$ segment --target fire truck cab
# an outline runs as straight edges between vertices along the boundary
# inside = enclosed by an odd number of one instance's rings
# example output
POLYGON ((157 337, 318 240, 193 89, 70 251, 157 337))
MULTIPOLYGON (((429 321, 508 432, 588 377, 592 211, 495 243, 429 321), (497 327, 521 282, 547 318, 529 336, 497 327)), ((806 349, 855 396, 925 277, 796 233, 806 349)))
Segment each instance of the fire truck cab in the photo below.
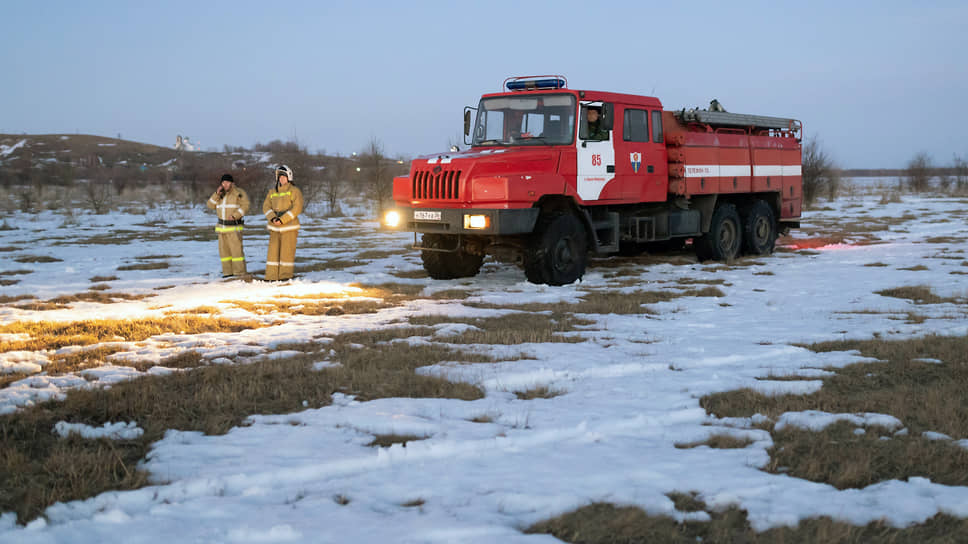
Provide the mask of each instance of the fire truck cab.
POLYGON ((483 95, 477 107, 465 109, 465 141, 471 148, 419 157, 412 162, 409 175, 394 179, 393 197, 397 205, 384 216, 383 227, 423 234, 417 247, 430 277, 444 279, 477 275, 486 254, 521 264, 529 281, 554 285, 568 284, 583 276, 589 252, 602 255, 643 250, 662 243, 682 246, 690 238, 700 259, 728 260, 743 253, 764 254, 772 252, 779 231, 800 225, 800 122, 793 119, 727 113, 716 103, 708 110, 665 111, 658 98, 628 94, 570 89, 564 76, 530 76, 505 79, 504 92, 483 95))

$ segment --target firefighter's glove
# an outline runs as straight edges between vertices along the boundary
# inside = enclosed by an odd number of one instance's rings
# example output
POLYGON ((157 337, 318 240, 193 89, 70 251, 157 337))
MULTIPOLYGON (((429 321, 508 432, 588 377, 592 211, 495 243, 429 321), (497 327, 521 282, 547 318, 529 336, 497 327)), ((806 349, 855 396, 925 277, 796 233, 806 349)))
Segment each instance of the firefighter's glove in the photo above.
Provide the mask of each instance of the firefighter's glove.
POLYGON ((219 198, 223 198, 225 196, 226 192, 224 189, 220 188, 217 192, 219 198))

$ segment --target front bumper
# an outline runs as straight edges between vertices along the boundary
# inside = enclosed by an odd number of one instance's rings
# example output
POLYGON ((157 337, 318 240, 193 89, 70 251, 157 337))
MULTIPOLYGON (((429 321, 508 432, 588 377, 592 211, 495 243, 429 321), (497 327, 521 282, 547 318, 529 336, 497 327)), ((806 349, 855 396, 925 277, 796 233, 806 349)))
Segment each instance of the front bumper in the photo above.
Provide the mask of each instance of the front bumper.
POLYGON ((381 217, 381 228, 386 230, 425 233, 476 235, 507 235, 532 233, 540 210, 536 208, 503 209, 406 208, 398 207, 391 210, 399 214, 399 223, 394 227, 387 225, 385 219, 381 217), (487 226, 483 228, 470 228, 466 225, 465 216, 487 216, 487 226))

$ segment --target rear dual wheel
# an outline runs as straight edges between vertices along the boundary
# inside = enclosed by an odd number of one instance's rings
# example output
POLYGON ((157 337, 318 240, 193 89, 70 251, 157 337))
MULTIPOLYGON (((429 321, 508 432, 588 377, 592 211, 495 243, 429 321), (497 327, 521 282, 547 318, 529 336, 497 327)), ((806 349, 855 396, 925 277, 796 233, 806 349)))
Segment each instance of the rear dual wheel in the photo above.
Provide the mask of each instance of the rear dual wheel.
POLYGON ((695 240, 695 250, 699 261, 713 260, 726 261, 736 258, 740 253, 742 245, 742 229, 739 214, 734 204, 729 203, 720 203, 716 207, 712 216, 709 232, 695 240))
POLYGON ((745 253, 755 255, 768 255, 773 253, 777 236, 777 227, 772 208, 764 200, 758 200, 743 212, 743 248, 745 253))

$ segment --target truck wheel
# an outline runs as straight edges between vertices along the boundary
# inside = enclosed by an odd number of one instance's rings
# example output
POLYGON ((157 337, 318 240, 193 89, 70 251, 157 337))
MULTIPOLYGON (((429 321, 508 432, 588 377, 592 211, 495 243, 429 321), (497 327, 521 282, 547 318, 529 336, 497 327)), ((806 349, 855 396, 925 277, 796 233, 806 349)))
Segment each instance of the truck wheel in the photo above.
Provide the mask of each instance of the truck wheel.
POLYGON ((769 204, 762 200, 758 200, 744 213, 743 222, 743 246, 746 253, 757 255, 767 255, 773 252, 777 235, 777 230, 773 212, 769 204))
POLYGON ((735 206, 728 203, 721 203, 716 207, 711 219, 709 232, 697 239, 695 243, 696 254, 700 261, 711 260, 727 261, 738 257, 742 243, 742 235, 740 218, 735 206))
MULTIPOLYGON (((430 277, 434 279, 451 279, 476 276, 482 265, 484 256, 471 254, 464 251, 462 247, 452 252, 434 251, 421 251, 421 257, 424 268, 430 277)), ((434 234, 423 234, 421 243, 428 248, 453 249, 457 244, 457 238, 453 236, 434 234)))
POLYGON ((550 285, 562 285, 569 284, 581 278, 585 271, 587 260, 588 240, 584 227, 574 215, 557 213, 546 216, 541 219, 529 242, 524 261, 526 277, 531 283, 546 283, 550 285))

